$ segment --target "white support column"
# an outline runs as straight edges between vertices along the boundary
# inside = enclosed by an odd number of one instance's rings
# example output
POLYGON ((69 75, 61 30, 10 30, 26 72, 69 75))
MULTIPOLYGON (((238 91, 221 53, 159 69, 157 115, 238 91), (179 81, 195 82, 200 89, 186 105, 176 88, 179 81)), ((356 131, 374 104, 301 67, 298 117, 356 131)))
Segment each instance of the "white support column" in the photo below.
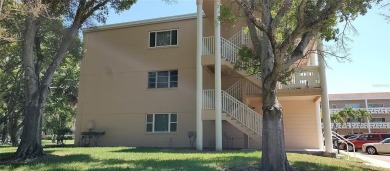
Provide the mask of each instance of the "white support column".
POLYGON ((203 99, 202 94, 203 88, 202 67, 201 59, 202 55, 202 50, 203 24, 203 13, 202 6, 203 0, 197 0, 197 44, 196 65, 196 83, 197 81, 196 88, 196 149, 199 151, 203 150, 203 133, 202 112, 202 101, 203 99))
POLYGON ((216 151, 221 151, 222 149, 222 104, 221 99, 222 101, 221 76, 221 33, 219 17, 220 15, 220 0, 215 0, 214 7, 214 20, 215 26, 214 24, 215 32, 215 127, 216 151))
POLYGON ((323 124, 324 131, 325 145, 325 152, 328 153, 332 153, 333 148, 332 147, 332 142, 331 123, 329 109, 329 101, 327 89, 326 68, 324 58, 323 47, 322 40, 318 39, 317 41, 318 49, 318 58, 319 70, 321 86, 322 90, 321 99, 322 106, 323 124))
MULTIPOLYGON (((316 57, 315 53, 311 53, 310 54, 310 66, 316 66, 317 65, 316 62, 315 57, 316 57)), ((313 46, 311 50, 313 51, 311 52, 315 52, 314 51, 316 47, 317 46, 313 46)))
MULTIPOLYGON (((367 119, 367 123, 368 133, 371 133, 370 122, 370 118, 369 117, 365 118, 367 119)), ((365 100, 365 104, 367 112, 368 110, 368 102, 366 98, 365 100)))
POLYGON ((319 149, 323 149, 323 137, 322 132, 321 119, 320 104, 320 100, 318 100, 315 102, 316 108, 316 120, 317 126, 318 144, 319 142, 318 147, 319 149))

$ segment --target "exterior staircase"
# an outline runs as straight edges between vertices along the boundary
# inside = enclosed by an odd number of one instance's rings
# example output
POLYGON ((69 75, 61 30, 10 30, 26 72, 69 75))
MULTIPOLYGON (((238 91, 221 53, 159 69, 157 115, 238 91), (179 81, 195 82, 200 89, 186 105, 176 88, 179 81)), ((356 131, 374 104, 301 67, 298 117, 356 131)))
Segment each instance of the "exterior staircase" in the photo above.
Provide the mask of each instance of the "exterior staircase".
MULTIPOLYGON (((239 81, 230 86, 226 91, 222 91, 222 111, 226 116, 226 121, 228 122, 247 135, 257 141, 261 141, 262 131, 262 116, 251 108, 242 102, 243 92, 247 95, 257 95, 261 94, 260 82, 261 78, 260 74, 254 75, 249 75, 243 71, 236 71, 247 78, 239 81), (242 91, 244 85, 245 92, 242 91)), ((242 45, 251 44, 249 34, 242 28, 240 31, 228 39, 221 37, 221 55, 223 59, 230 62, 230 67, 233 68, 233 64, 239 59, 238 52, 242 45)), ((305 66, 300 71, 293 74, 292 77, 292 81, 287 85, 278 84, 278 89, 301 89, 308 88, 309 85, 315 88, 320 87, 318 68, 318 66, 305 66)), ((214 110, 215 100, 215 89, 210 89, 208 90, 203 90, 203 110, 214 110)), ((203 55, 215 55, 215 36, 203 37, 203 55)))
MULTIPOLYGON (((260 141, 262 130, 262 116, 252 109, 225 91, 222 91, 222 111, 226 116, 226 121, 228 122, 255 140, 260 141)), ((208 90, 203 90, 203 110, 214 110, 215 100, 215 89, 210 89, 208 90)))

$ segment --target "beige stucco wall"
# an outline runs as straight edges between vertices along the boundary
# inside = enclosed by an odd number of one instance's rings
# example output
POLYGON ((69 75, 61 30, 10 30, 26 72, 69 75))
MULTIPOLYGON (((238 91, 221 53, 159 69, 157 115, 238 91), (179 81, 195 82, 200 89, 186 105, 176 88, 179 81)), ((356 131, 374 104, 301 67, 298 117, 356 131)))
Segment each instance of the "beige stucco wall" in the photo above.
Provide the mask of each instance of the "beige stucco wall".
POLYGON ((196 19, 189 19, 180 21, 139 26, 94 32, 87 32, 84 37, 86 42, 86 54, 82 63, 78 111, 77 109, 76 143, 78 142, 80 132, 87 131, 87 125, 88 121, 95 121, 95 131, 103 131, 107 133, 99 139, 99 145, 108 146, 124 145, 133 146, 189 146, 189 141, 187 135, 187 131, 195 131, 195 75, 196 29, 196 19), (158 134, 146 133, 146 113, 167 113, 172 112, 178 114, 178 128, 176 133, 162 133, 158 134), (171 70, 178 69, 179 77, 179 83, 177 88, 155 89, 147 89, 147 83, 148 71, 171 70), (149 31, 164 30, 178 29, 178 45, 173 47, 149 48, 149 31))
POLYGON ((319 148, 317 127, 315 109, 316 109, 315 104, 313 100, 281 100, 282 105, 284 114, 283 120, 284 124, 286 148, 289 149, 323 149, 320 146, 319 148))

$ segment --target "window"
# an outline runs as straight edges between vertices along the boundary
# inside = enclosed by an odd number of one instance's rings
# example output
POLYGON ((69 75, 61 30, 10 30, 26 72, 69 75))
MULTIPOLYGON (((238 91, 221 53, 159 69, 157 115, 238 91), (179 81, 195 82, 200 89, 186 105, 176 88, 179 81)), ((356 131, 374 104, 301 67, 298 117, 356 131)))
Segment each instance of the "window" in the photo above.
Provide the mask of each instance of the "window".
POLYGON ((369 134, 367 140, 380 140, 379 135, 377 134, 369 134))
POLYGON ((177 114, 169 113, 167 114, 147 114, 146 119, 146 132, 176 132, 177 130, 177 122, 178 122, 177 118, 177 114))
POLYGON ((384 104, 378 104, 372 103, 370 104, 369 102, 368 107, 369 108, 380 108, 384 107, 384 104))
POLYGON ((371 117, 370 122, 385 122, 385 118, 372 118, 371 117))
MULTIPOLYGON (((382 139, 390 138, 390 134, 381 134, 382 139)), ((390 139, 388 139, 388 143, 390 143, 390 139)))
POLYGON ((169 30, 165 31, 157 31, 151 32, 149 33, 150 43, 150 47, 155 47, 170 46, 177 45, 177 30, 169 30))
POLYGON ((355 118, 355 119, 348 118, 347 121, 348 122, 356 122, 354 123, 360 122, 360 119, 355 118))
POLYGON ((345 107, 358 108, 360 108, 360 104, 345 104, 345 107))
POLYGON ((332 109, 337 109, 337 105, 336 104, 332 104, 332 109))
POLYGON ((178 87, 178 70, 171 70, 169 71, 164 71, 148 72, 148 88, 169 88, 178 87))
POLYGON ((361 135, 358 139, 359 140, 367 140, 368 136, 366 133, 365 135, 361 135))

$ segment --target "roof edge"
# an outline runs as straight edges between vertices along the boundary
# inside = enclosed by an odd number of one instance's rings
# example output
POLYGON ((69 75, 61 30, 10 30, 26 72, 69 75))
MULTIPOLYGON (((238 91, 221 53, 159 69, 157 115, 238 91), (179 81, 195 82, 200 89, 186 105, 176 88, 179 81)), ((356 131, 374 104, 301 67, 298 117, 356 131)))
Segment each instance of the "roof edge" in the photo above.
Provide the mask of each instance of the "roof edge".
MULTIPOLYGON (((177 21, 189 19, 194 19, 197 17, 197 13, 192 13, 188 14, 178 15, 173 16, 163 17, 150 19, 142 20, 127 22, 122 23, 105 25, 92 27, 84 29, 83 30, 84 33, 86 33, 98 31, 115 29, 128 27, 146 25, 151 24, 168 22, 173 21, 177 21)), ((204 12, 203 14, 203 18, 205 16, 204 12)))

